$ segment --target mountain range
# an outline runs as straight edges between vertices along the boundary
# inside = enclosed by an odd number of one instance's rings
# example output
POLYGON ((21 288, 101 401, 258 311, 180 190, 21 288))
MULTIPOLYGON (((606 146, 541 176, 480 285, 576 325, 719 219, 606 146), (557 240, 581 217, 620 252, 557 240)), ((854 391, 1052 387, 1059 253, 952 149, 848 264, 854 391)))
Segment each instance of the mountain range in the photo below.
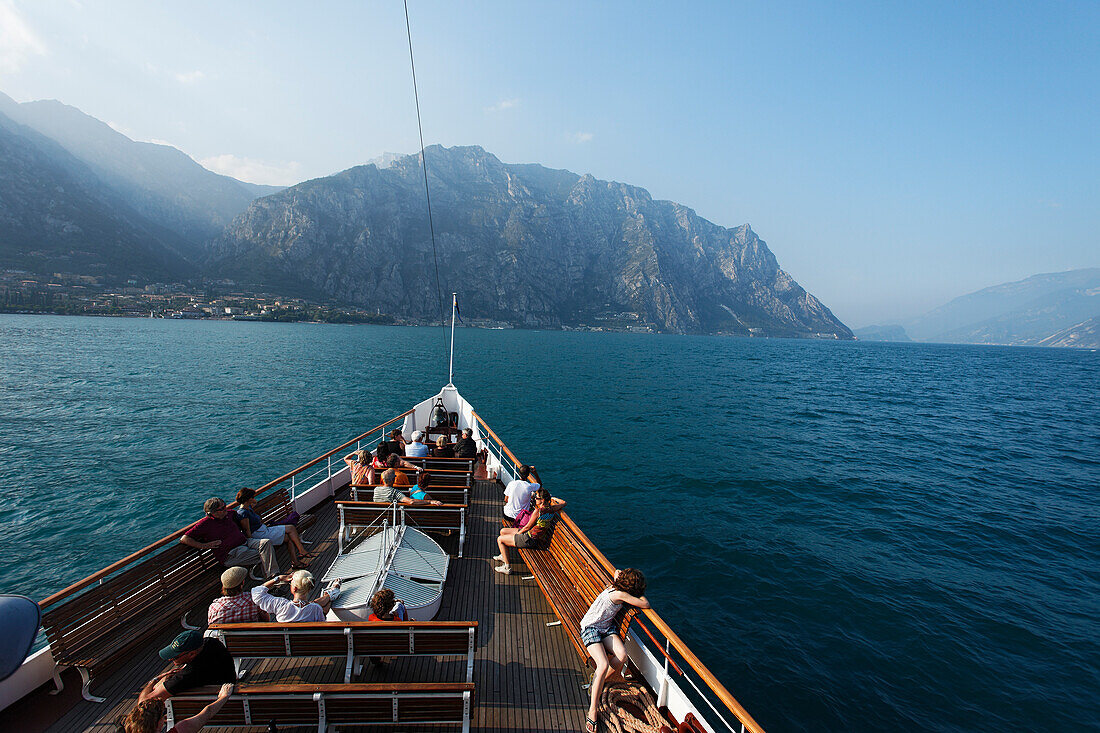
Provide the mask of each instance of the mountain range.
POLYGON ((477 146, 426 149, 434 219, 434 247, 424 204, 423 171, 418 155, 385 154, 379 161, 283 189, 255 185, 212 173, 172 146, 136 142, 77 109, 54 101, 18 103, 0 94, 0 267, 43 273, 94 274, 109 282, 131 279, 167 282, 196 278, 233 281, 244 287, 359 306, 415 322, 439 319, 439 293, 460 292, 465 314, 524 327, 594 326, 692 333, 851 338, 851 331, 779 266, 773 253, 747 224, 731 229, 707 221, 682 204, 653 199, 645 189, 533 164, 506 164, 477 146))
POLYGON ((856 330, 857 337, 867 340, 902 340, 906 337, 919 341, 952 343, 1100 347, 1097 331, 1100 320, 1100 268, 1086 268, 1063 272, 1036 275, 1022 280, 986 288, 960 297, 921 316, 886 326, 875 326, 856 330))
POLYGON ((536 165, 507 165, 478 146, 426 149, 436 237, 435 251, 424 208, 423 170, 415 154, 390 160, 388 167, 361 165, 333 176, 309 181, 253 202, 212 244, 210 266, 226 276, 254 285, 277 282, 281 288, 314 293, 408 318, 426 320, 437 317, 436 262, 443 293, 460 292, 469 313, 526 327, 556 327, 603 323, 630 324, 673 332, 852 337, 847 328, 778 266, 776 258, 747 224, 731 230, 711 223, 680 204, 654 200, 645 189, 536 165))

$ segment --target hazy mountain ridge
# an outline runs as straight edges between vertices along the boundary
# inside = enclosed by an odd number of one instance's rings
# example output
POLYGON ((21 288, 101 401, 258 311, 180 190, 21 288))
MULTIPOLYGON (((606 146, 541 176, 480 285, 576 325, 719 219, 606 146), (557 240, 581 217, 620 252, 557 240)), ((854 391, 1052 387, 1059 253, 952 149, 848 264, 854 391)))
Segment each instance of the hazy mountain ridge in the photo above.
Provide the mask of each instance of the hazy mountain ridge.
POLYGON ((203 247, 255 198, 278 191, 280 187, 251 184, 211 172, 177 149, 167 145, 134 141, 97 119, 55 99, 18 103, 0 92, 0 112, 56 142, 85 164, 132 209, 148 219, 171 229, 182 237, 189 257, 201 259, 203 247))
MULTIPOLYGON (((678 203, 654 200, 645 189, 531 164, 507 165, 479 147, 431 147, 426 151, 443 292, 460 291, 466 313, 530 327, 609 323, 618 326, 639 325, 666 331, 808 336, 822 334, 851 339, 851 331, 781 269, 765 243, 746 225, 730 229, 713 224, 678 203)), ((418 155, 392 160, 388 168, 363 165, 326 178, 312 180, 252 203, 211 246, 211 270, 244 282, 262 283, 271 281, 408 318, 429 320, 438 315, 432 252, 418 155)))
POLYGON ((136 213, 87 166, 54 141, 0 113, 0 266, 43 272, 63 271, 122 279, 133 276, 152 279, 173 280, 193 275, 195 271, 182 254, 187 245, 181 237, 136 213))
MULTIPOLYGON (((1086 268, 1064 272, 1039 274, 1022 280, 990 287, 960 297, 919 317, 894 325, 917 341, 954 343, 1099 347, 1100 343, 1095 337, 1095 325, 1089 326, 1100 314, 1100 268, 1086 268)), ((876 326, 858 330, 856 335, 869 340, 881 340, 864 334, 870 329, 881 330, 889 326, 876 326)))

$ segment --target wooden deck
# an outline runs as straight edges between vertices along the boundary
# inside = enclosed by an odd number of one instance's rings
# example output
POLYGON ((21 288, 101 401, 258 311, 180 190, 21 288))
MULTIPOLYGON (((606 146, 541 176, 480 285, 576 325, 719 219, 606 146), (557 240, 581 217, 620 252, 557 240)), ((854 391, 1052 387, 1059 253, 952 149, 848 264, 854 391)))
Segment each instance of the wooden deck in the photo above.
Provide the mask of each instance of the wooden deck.
MULTIPOLYGON (((523 572, 505 576, 492 571, 503 498, 499 483, 478 481, 472 491, 463 559, 453 557, 438 620, 473 620, 479 623, 474 671, 475 694, 472 729, 482 731, 525 731, 530 733, 583 730, 584 712, 588 703, 585 669, 562 629, 545 625, 557 620, 534 580, 522 581, 523 572)), ((103 704, 88 703, 81 698, 79 677, 72 670, 65 673, 66 689, 59 697, 46 694, 52 682, 0 714, 0 730, 115 733, 114 721, 131 708, 143 683, 166 666, 156 653, 180 631, 178 624, 167 630, 123 668, 93 685, 93 692, 108 699, 103 704)), ((379 667, 366 664, 358 681, 463 681, 465 672, 464 661, 406 657, 379 667)), ((342 682, 343 660, 281 659, 255 662, 248 672, 249 681, 342 682)), ((338 516, 330 501, 317 509, 318 522, 303 534, 320 555, 310 569, 319 578, 335 557, 338 516)), ((191 612, 190 623, 206 623, 204 606, 191 612)), ((457 545, 457 533, 440 544, 453 551, 457 545)), ((279 558, 284 568, 289 566, 285 549, 280 549, 279 558)), ((516 558, 512 567, 525 570, 516 558)), ((211 731, 247 729, 205 729, 211 731)))

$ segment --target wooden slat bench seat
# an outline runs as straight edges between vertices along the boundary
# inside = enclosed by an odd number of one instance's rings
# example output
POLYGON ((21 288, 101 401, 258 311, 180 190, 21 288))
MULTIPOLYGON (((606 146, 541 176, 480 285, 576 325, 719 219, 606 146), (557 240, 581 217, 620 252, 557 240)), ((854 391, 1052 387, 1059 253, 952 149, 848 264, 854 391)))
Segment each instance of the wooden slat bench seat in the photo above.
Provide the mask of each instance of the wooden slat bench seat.
POLYGON ((345 659, 344 683, 350 683, 356 664, 365 657, 418 656, 454 656, 466 658, 466 682, 472 681, 477 625, 476 621, 432 622, 331 622, 286 624, 254 623, 213 624, 206 635, 218 637, 227 647, 239 669, 241 659, 300 657, 336 657, 345 659))
POLYGON ((82 694, 87 700, 99 702, 90 692, 90 681, 126 660, 130 654, 159 634, 173 621, 177 622, 193 606, 214 599, 220 588, 220 574, 224 569, 208 550, 200 551, 174 543, 161 552, 149 556, 118 574, 86 589, 65 602, 48 609, 43 615, 43 625, 55 662, 60 666, 77 668, 83 680, 82 694))
MULTIPOLYGON (((611 583, 611 577, 574 534, 566 522, 557 521, 549 547, 545 549, 515 549, 532 574, 581 658, 588 664, 591 658, 580 637, 580 621, 598 594, 611 583)), ((628 607, 620 620, 617 632, 624 640, 627 628, 636 611, 628 607)))
MULTIPOLYGON (((470 713, 474 688, 473 683, 387 683, 315 684, 241 684, 207 725, 212 728, 265 726, 273 721, 281 731, 296 726, 316 727, 319 733, 351 726, 392 727, 456 725, 465 733, 470 729, 470 713)), ((218 687, 197 688, 166 700, 169 729, 178 721, 193 716, 217 697, 218 687)))
MULTIPOLYGON (((220 591, 220 574, 225 568, 217 562, 210 550, 198 550, 173 541, 115 574, 83 589, 62 602, 47 608, 43 614, 43 626, 55 662, 61 667, 75 667, 82 677, 82 695, 90 701, 102 701, 89 691, 93 679, 112 669, 174 621, 186 623, 182 617, 194 606, 211 601, 220 591)), ((257 510, 267 523, 284 520, 293 508, 289 493, 284 487, 267 493, 257 501, 257 510)), ((298 527, 310 526, 314 518, 308 514, 299 520, 298 527)), ((55 673, 55 681, 60 689, 60 675, 55 673)))
POLYGON ((474 465, 477 460, 476 458, 442 458, 429 456, 423 457, 412 457, 404 456, 404 460, 415 464, 424 466, 429 470, 445 469, 470 471, 474 470, 474 465))
MULTIPOLYGON (((434 499, 440 500, 446 503, 469 504, 469 487, 438 486, 434 484, 428 488, 428 494, 434 499)), ((382 484, 367 484, 365 485, 352 485, 349 492, 352 501, 368 501, 372 499, 374 490, 382 484)), ((395 487, 403 493, 408 493, 415 487, 395 487)))
MULTIPOLYGON (((258 498, 256 502, 255 510, 263 519, 266 524, 270 525, 279 523, 286 519, 293 510, 293 505, 288 488, 283 487, 258 498)), ((301 516, 296 526, 300 532, 315 523, 315 516, 311 514, 306 514, 301 516)))
POLYGON ((337 500, 336 504, 340 522, 338 538, 339 554, 343 553, 343 543, 349 538, 352 529, 372 526, 381 527, 383 521, 388 518, 418 529, 432 531, 459 531, 458 557, 462 557, 462 552, 466 534, 465 519, 468 509, 467 504, 444 504, 440 506, 412 506, 398 505, 396 511, 391 504, 385 503, 348 501, 337 500))

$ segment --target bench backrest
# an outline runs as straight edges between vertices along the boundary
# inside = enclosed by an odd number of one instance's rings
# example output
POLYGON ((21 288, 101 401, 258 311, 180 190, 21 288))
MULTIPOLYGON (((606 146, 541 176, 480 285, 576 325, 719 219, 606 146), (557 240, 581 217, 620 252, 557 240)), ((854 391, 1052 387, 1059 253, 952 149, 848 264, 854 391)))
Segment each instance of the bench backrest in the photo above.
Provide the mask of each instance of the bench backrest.
POLYGON ((349 681, 354 658, 367 656, 465 656, 467 660, 467 681, 471 681, 478 623, 473 621, 445 622, 332 622, 287 624, 253 623, 213 624, 206 634, 220 638, 234 658, 341 657, 347 660, 345 681, 349 681))
MULTIPOLYGON (((433 498, 449 504, 468 504, 469 489, 465 487, 446 487, 433 485, 428 488, 428 495, 433 498)), ((351 501, 368 501, 372 499, 374 488, 380 485, 373 484, 365 486, 350 486, 351 501)), ((398 487, 404 493, 411 491, 412 487, 398 487)))
POLYGON ((60 663, 81 657, 83 650, 128 622, 139 619, 149 627, 158 627, 182 613, 181 602, 193 605, 201 595, 215 596, 220 585, 220 573, 223 569, 214 559, 210 551, 198 551, 179 544, 174 544, 97 585, 91 586, 79 595, 43 613, 43 626, 55 660, 60 663))
POLYGON ((263 519, 265 524, 271 525, 280 523, 289 515, 293 507, 288 489, 284 487, 267 494, 257 500, 255 510, 263 519))
POLYGON ((454 458, 416 457, 409 457, 405 456, 404 460, 410 463, 420 466, 433 473, 440 470, 449 471, 456 471, 473 472, 475 469, 476 459, 454 458))
MULTIPOLYGON (((262 726, 274 720, 281 729, 302 726, 316 727, 318 731, 325 731, 334 726, 377 725, 403 726, 412 725, 462 725, 464 731, 468 731, 474 685, 470 683, 354 683, 356 684, 242 685, 207 724, 211 727, 239 727, 262 726)), ((166 700, 169 728, 178 721, 194 715, 217 697, 217 688, 198 688, 166 700)))
POLYGON ((392 504, 375 502, 337 501, 336 505, 339 513, 340 523, 338 539, 338 550, 342 555, 344 539, 350 536, 352 528, 376 526, 380 528, 384 519, 396 519, 396 523, 403 522, 409 526, 424 530, 459 530, 459 541, 458 556, 461 557, 465 538, 465 518, 468 507, 466 504, 445 504, 441 506, 417 506, 397 505, 396 513, 392 504))

